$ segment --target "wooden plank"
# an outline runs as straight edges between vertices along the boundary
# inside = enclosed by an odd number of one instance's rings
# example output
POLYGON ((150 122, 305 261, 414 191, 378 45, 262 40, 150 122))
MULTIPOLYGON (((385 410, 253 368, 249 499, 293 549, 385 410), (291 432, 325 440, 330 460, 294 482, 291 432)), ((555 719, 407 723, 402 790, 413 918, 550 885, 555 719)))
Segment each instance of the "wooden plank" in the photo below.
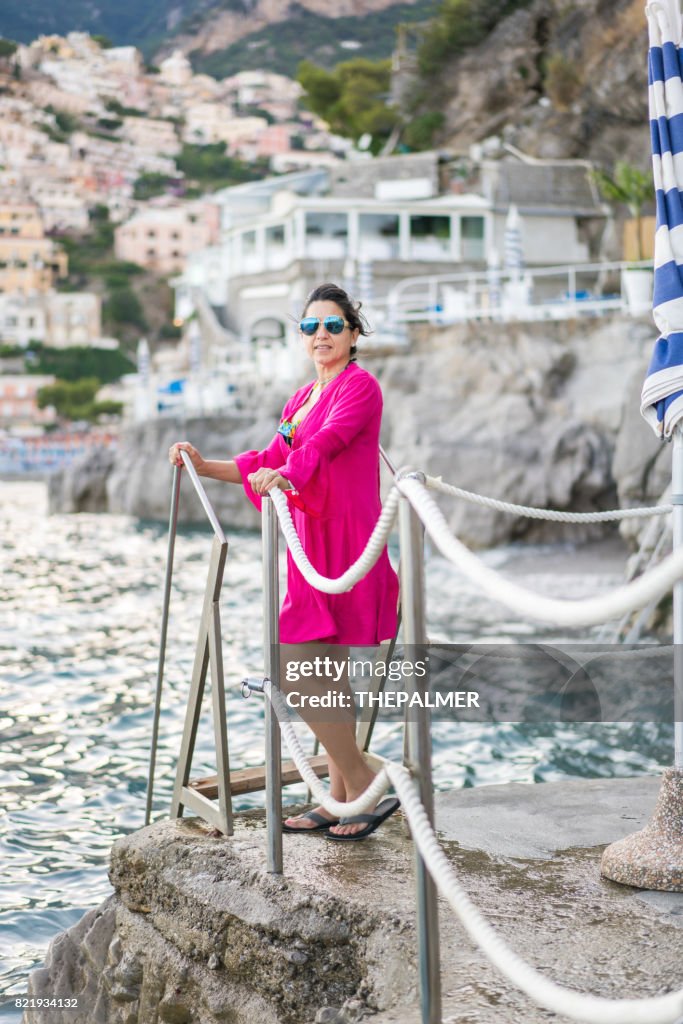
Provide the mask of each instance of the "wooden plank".
MULTIPOLYGON (((230 773, 230 788, 231 794, 236 795, 263 790, 265 789, 265 766, 258 766, 235 771, 230 773)), ((189 787, 209 799, 216 799, 218 792, 218 782, 217 775, 196 779, 189 781, 189 787)), ((282 786, 302 781, 299 773, 293 761, 282 762, 282 786)), ((327 755, 323 754, 310 758, 311 765, 318 778, 328 777, 327 755)))

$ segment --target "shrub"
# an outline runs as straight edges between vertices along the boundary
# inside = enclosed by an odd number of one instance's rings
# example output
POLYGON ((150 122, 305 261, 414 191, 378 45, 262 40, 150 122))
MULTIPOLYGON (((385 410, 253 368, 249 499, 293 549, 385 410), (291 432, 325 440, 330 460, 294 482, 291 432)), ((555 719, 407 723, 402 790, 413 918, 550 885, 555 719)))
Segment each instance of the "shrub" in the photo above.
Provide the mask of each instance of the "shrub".
POLYGON ((547 59, 545 67, 544 86, 547 95, 558 110, 567 110, 578 96, 582 83, 581 75, 576 65, 568 58, 558 51, 547 59))
POLYGON ((403 132, 403 141, 410 150, 426 150, 432 147, 435 134, 444 126, 445 118, 443 112, 427 112, 413 119, 406 127, 403 132))

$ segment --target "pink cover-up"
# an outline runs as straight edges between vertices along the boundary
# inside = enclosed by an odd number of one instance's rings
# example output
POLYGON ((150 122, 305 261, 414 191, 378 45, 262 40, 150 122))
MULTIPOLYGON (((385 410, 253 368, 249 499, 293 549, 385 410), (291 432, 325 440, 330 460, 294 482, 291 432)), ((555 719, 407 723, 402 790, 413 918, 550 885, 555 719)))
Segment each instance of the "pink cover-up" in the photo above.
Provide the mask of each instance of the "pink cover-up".
MULTIPOLYGON (((276 435, 265 450, 244 452, 235 458, 247 496, 259 510, 262 502, 248 483, 248 475, 263 467, 276 469, 290 482, 297 493, 284 492, 289 499, 293 519, 306 554, 316 570, 327 577, 338 577, 361 555, 381 511, 379 488, 379 438, 383 399, 378 382, 371 374, 352 363, 323 389, 319 399, 296 428, 291 449, 281 434, 276 435)), ((397 625, 398 578, 392 568, 385 548, 374 568, 348 592, 337 595, 322 594, 307 583, 287 551, 287 592, 280 613, 280 639, 287 644, 321 640, 342 645, 370 646, 395 636, 397 625)), ((310 383, 298 390, 283 408, 282 420, 290 420, 312 390, 310 383)))

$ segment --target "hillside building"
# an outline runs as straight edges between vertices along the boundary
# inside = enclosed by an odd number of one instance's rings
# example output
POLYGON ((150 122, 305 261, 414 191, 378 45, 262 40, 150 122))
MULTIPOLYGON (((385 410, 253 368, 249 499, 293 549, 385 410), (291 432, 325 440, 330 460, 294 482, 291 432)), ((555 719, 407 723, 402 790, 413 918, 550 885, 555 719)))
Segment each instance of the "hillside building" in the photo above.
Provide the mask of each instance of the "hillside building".
POLYGON ((147 206, 115 230, 115 254, 118 259, 132 261, 162 274, 170 274, 182 271, 190 254, 212 245, 217 241, 219 232, 219 207, 213 202, 198 201, 166 206, 147 206))

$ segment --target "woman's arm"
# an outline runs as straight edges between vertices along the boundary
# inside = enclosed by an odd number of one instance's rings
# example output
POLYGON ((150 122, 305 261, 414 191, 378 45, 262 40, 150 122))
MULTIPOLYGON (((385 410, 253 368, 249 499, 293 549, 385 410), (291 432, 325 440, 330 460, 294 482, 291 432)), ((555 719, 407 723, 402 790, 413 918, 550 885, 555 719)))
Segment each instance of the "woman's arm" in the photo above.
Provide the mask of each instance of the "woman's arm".
POLYGON ((196 448, 187 442, 176 442, 169 450, 169 460, 172 465, 182 467, 183 462, 179 451, 186 451, 198 475, 204 477, 230 483, 242 484, 242 476, 235 460, 205 460, 196 448))

